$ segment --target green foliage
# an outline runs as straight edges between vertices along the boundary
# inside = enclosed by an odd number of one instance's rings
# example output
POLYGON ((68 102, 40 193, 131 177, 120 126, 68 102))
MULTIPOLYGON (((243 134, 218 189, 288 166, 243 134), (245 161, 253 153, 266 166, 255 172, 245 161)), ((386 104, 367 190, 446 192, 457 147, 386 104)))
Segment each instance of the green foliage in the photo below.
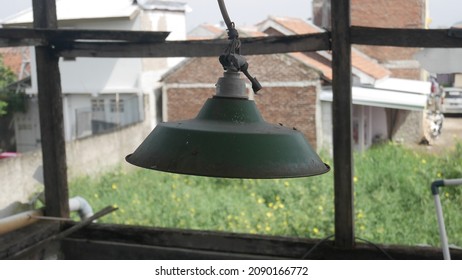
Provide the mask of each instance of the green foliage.
POLYGON ((6 109, 8 104, 5 102, 1 100, 0 101, 0 116, 7 114, 7 113, 6 109))
POLYGON ((3 64, 3 59, 0 55, 0 116, 4 115, 11 111, 17 110, 18 108, 22 108, 23 104, 24 104, 23 99, 24 95, 22 94, 17 95, 15 91, 7 88, 7 86, 15 82, 16 78, 15 74, 7 67, 3 64))
MULTIPOLYGON (((296 179, 259 180, 221 179, 171 174, 142 169, 129 172, 116 170, 96 178, 83 177, 71 182, 71 195, 80 195, 86 198, 96 210, 112 204, 118 206, 120 210, 100 220, 105 223, 110 223, 225 231, 258 234, 321 238, 334 233, 334 213, 333 172, 320 176, 296 179)), ((441 157, 418 153, 393 144, 386 144, 355 156, 355 207, 356 235, 380 243, 405 244, 424 244, 439 245, 439 239, 435 211, 429 184, 436 179, 462 177, 460 162, 462 154, 462 145, 458 145, 449 153, 441 157)), ((447 188, 441 194, 450 243, 462 245, 462 224, 460 220, 462 196, 457 188, 447 188)))

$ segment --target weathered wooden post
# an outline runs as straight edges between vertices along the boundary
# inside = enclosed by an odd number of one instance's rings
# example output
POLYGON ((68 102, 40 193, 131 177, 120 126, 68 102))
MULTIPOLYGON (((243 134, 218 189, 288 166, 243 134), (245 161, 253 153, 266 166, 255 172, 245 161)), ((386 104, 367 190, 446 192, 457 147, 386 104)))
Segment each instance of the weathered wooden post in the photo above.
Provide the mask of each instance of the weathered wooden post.
MULTIPOLYGON (((45 192, 46 215, 57 217, 69 217, 66 153, 65 149, 64 128, 61 85, 59 67, 59 58, 55 53, 52 45, 47 46, 39 46, 35 48, 37 71, 38 97, 41 133, 41 143, 43 158, 43 165, 45 192)), ((56 5, 55 0, 33 0, 34 28, 57 28, 57 22, 56 5)))
POLYGON ((335 243, 337 247, 347 249, 353 248, 355 242, 354 227, 353 166, 352 143, 352 128, 351 124, 352 106, 351 55, 351 50, 350 27, 351 23, 350 14, 350 0, 338 0, 331 3, 332 32, 333 78, 333 144, 334 166, 335 208, 335 243))

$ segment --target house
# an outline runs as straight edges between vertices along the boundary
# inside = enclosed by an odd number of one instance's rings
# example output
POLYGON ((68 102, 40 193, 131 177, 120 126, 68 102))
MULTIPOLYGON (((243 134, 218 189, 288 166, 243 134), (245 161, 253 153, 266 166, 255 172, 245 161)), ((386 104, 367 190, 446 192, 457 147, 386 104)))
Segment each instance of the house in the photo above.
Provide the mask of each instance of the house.
MULTIPOLYGON (((429 23, 428 4, 428 0, 414 0, 402 1, 398 0, 380 1, 358 0, 351 0, 351 24, 355 26, 380 27, 383 28, 427 28, 429 23)), ((420 50, 417 48, 407 48, 376 46, 354 46, 359 50, 377 61, 383 66, 390 70, 392 77, 413 80, 426 80, 426 73, 422 71, 418 62, 413 56, 420 50)), ((327 0, 312 0, 313 14, 313 23, 324 28, 330 29, 330 12, 331 2, 327 0)))
MULTIPOLYGON (((270 55, 246 56, 249 65, 249 71, 257 77, 263 88, 257 95, 253 95, 251 87, 248 85, 249 94, 254 100, 264 119, 271 123, 278 123, 295 128, 302 132, 314 148, 319 147, 322 143, 321 133, 320 104, 321 72, 297 59, 287 54, 274 54, 270 55)), ((223 74, 223 68, 217 58, 189 58, 163 77, 163 107, 164 121, 174 121, 194 118, 206 100, 214 95, 216 82, 223 74)))
MULTIPOLYGON (((332 112, 331 107, 332 93, 328 94, 332 79, 331 56, 326 50, 310 53, 275 54, 266 56, 248 56, 249 71, 258 78, 263 86, 262 92, 254 96, 249 85, 249 96, 254 99, 265 120, 272 123, 281 123, 288 126, 295 127, 303 133, 313 147, 319 150, 323 148, 330 149, 332 145, 332 112)), ((356 117, 354 125, 356 133, 362 133, 358 136, 355 147, 359 150, 365 149, 378 139, 387 139, 388 135, 386 116, 386 108, 396 108, 410 110, 422 110, 425 106, 425 95, 405 93, 397 96, 395 90, 386 91, 394 84, 389 78, 389 71, 359 51, 353 50, 353 73, 355 84, 359 90, 366 91, 365 95, 354 95, 354 110, 356 117), (376 95, 388 92, 396 97, 391 103, 376 99, 376 95), (406 99, 411 99, 409 107, 404 105, 406 99), (381 90, 371 88, 380 83, 381 90)), ((194 118, 207 98, 214 94, 217 79, 222 76, 223 69, 217 58, 192 58, 186 60, 163 77, 163 121, 173 121, 194 118)), ((244 32, 240 31, 241 36, 287 35, 322 32, 319 28, 301 19, 269 16, 271 17, 244 32), (247 31, 255 29, 259 31, 247 31)), ((393 133, 401 123, 394 122, 393 133)), ((203 30, 203 26, 192 30, 203 30)))
MULTIPOLYGON (((84 58, 61 58, 60 65, 63 103, 65 139, 68 141, 100 133, 146 120, 154 128, 161 115, 156 108, 160 93, 158 81, 162 74, 182 60, 177 58, 84 58)), ((174 1, 166 1, 146 0, 142 1, 124 0, 58 0, 57 4, 58 24, 60 28, 81 29, 152 31, 170 31, 169 40, 178 40, 185 39, 185 14, 189 8, 185 3, 174 1)), ((40 145, 40 130, 38 122, 37 99, 36 69, 35 60, 31 59, 32 87, 26 90, 30 97, 29 112, 16 115, 16 127, 17 151, 22 152, 37 149, 40 145)), ((29 9, 5 19, 2 23, 4 28, 31 26, 33 12, 29 9)), ((34 57, 34 49, 31 47, 31 57, 34 57)))
MULTIPOLYGON (((354 146, 356 150, 364 150, 375 142, 387 139, 414 143, 419 142, 425 133, 423 111, 426 105, 426 94, 429 94, 430 87, 429 83, 405 79, 391 78, 392 72, 358 49, 353 46, 352 52, 353 96, 353 122, 354 146), (390 99, 390 102, 381 102, 379 98, 390 99), (378 97, 381 93, 388 96, 378 97)), ((332 78, 332 70, 331 66, 332 58, 330 53, 326 51, 316 51, 318 52, 294 54, 299 58, 322 70, 325 81, 323 90, 320 96, 322 108, 323 131, 324 147, 329 149, 332 145, 332 93, 329 82, 332 78)), ((306 34, 318 32, 323 32, 320 28, 310 23, 297 18, 279 17, 272 16, 257 25, 258 29, 262 32, 275 36, 306 34)))

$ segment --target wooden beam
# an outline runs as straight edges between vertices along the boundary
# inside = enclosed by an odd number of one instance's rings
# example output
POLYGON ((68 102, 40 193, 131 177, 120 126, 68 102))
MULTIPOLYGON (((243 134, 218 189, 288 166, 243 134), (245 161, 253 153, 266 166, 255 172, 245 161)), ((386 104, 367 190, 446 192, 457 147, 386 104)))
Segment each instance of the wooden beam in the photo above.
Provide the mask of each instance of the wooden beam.
POLYGON ((72 42, 78 40, 105 41, 106 42, 115 41, 138 42, 148 43, 159 42, 164 42, 170 32, 129 31, 115 30, 94 30, 72 29, 59 29, 29 28, 2 28, 0 31, 0 47, 13 46, 44 46, 57 42, 72 42))
POLYGON ((456 31, 453 29, 408 29, 386 28, 377 28, 352 26, 350 30, 352 44, 403 47, 414 47, 437 48, 462 48, 462 38, 452 35, 456 31))
MULTIPOLYGON (((15 255, 19 252, 24 250, 45 239, 59 232, 59 223, 48 221, 39 221, 26 227, 4 234, 0 236, 0 259, 8 259, 15 255)), ((45 257, 41 254, 45 251, 48 251, 49 247, 48 247, 43 250, 39 252, 32 252, 29 254, 24 255, 24 259, 37 258, 41 258, 45 257)), ((50 253, 56 253, 55 251, 50 253)))
MULTIPOLYGON (((419 247, 358 243, 354 248, 348 249, 339 248, 330 240, 321 240, 290 237, 268 236, 193 230, 158 228, 120 225, 92 224, 63 240, 62 247, 64 258, 73 259, 202 259, 252 259, 279 258, 300 259, 304 257, 308 259, 347 259, 354 260, 387 259, 391 258, 401 260, 439 259, 443 258, 441 249, 430 247, 419 247)), ((451 250, 452 259, 462 259, 462 250, 451 250)), ((66 228, 74 224, 65 224, 66 228)))
POLYGON ((354 219, 353 176, 352 132, 351 122, 352 118, 352 81, 351 58, 350 17, 350 0, 340 0, 331 2, 332 22, 332 59, 333 79, 332 83, 333 91, 333 141, 335 205, 335 245, 340 248, 346 249, 350 249, 354 247, 355 240, 354 229, 354 219))
MULTIPOLYGON (((54 42, 58 55, 66 57, 209 57, 221 55, 229 43, 229 40, 219 39, 213 40, 172 41, 156 43, 121 43, 107 42, 103 43, 99 42, 78 42, 66 43, 54 42)), ((257 37, 241 39, 242 45, 242 54, 247 55, 298 52, 305 52, 330 49, 330 34, 327 32, 314 34, 286 36, 257 37)))
MULTIPOLYGON (((170 52, 175 56, 192 56, 202 48, 199 54, 202 56, 211 50, 216 56, 227 44, 228 40, 167 41, 165 47, 160 44, 155 44, 149 47, 150 43, 162 43, 169 33, 165 32, 106 30, 59 29, 29 28, 1 28, 0 33, 0 47, 23 46, 44 46, 50 44, 62 44, 61 48, 62 52, 72 52, 75 57, 79 52, 84 56, 115 56, 114 52, 118 51, 123 58, 127 49, 138 48, 138 52, 132 51, 129 57, 135 57, 137 52, 143 56, 157 56, 168 57, 170 52), (100 50, 108 43, 113 43, 117 41, 138 44, 109 44, 112 50, 108 51, 100 50), (99 44, 84 44, 80 42, 73 46, 79 40, 89 40, 99 44), (91 52, 93 45, 101 55, 91 52), (190 46, 194 46, 190 55, 188 53, 190 46)), ((455 29, 405 29, 352 26, 350 32, 352 44, 404 47, 451 48, 462 48, 462 38, 453 35, 455 29)), ((330 32, 289 36, 279 38, 275 37, 249 38, 242 38, 243 43, 248 45, 249 53, 256 54, 256 49, 264 45, 263 54, 282 52, 330 50, 330 32), (271 46, 284 41, 290 46, 271 46)))
MULTIPOLYGON (((38 101, 40 122, 44 180, 45 190, 45 214, 49 216, 60 217, 69 217, 67 170, 64 131, 62 96, 60 80, 60 75, 58 63, 59 59, 55 54, 51 46, 40 46, 35 48, 35 52, 37 68, 38 101)), ((34 28, 57 28, 57 21, 55 0, 33 0, 34 28)))

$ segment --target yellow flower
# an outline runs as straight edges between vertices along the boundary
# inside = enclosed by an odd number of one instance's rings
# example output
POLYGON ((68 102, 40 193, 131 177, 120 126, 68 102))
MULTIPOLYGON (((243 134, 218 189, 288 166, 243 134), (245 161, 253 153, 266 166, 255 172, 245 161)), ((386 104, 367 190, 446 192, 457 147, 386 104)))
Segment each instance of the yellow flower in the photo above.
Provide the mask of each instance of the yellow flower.
POLYGON ((319 229, 316 227, 314 227, 312 231, 314 234, 318 234, 319 233, 319 229))
POLYGON ((353 179, 353 180, 355 184, 358 180, 358 177, 354 176, 353 179))
POLYGON ((426 160, 424 159, 422 159, 421 162, 422 164, 426 164, 426 160))
POLYGON ((99 198, 99 195, 98 194, 94 194, 95 199, 96 198, 99 198))
POLYGON ((287 187, 291 184, 287 181, 285 181, 284 184, 285 187, 287 187))
POLYGON ((260 204, 263 204, 264 203, 264 199, 262 198, 260 198, 256 201, 260 204))
POLYGON ((117 186, 114 182, 111 187, 112 187, 113 190, 116 190, 117 188, 117 186))
POLYGON ((438 179, 439 178, 443 177, 442 176, 442 175, 439 171, 437 174, 438 179))
POLYGON ((362 225, 359 227, 361 231, 364 231, 365 230, 365 226, 363 225, 362 225))
POLYGON ((265 231, 268 232, 271 230, 271 227, 267 225, 265 228, 265 231))
POLYGON ((269 218, 273 217, 273 213, 272 212, 268 212, 267 211, 266 216, 269 218))
POLYGON ((323 211, 323 207, 320 205, 318 208, 318 210, 322 212, 323 211))
POLYGON ((271 201, 268 205, 268 207, 272 208, 273 207, 273 203, 271 201))

